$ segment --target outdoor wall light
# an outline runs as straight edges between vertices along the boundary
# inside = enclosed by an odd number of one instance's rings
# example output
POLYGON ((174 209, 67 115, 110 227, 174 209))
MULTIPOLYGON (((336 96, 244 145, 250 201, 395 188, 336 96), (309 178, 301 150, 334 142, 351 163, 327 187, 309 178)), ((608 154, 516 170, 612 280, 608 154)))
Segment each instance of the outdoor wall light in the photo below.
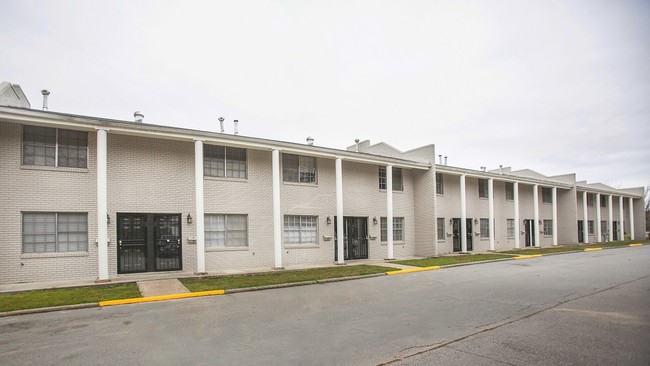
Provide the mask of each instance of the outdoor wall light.
POLYGON ((326 221, 327 225, 331 225, 332 221, 331 217, 329 216, 327 216, 326 221))
POLYGON ((110 215, 109 214, 105 215, 107 216, 107 224, 110 224, 110 215))
POLYGON ((373 225, 377 225, 378 224, 378 220, 377 217, 373 217, 373 225))
POLYGON ((479 224, 479 220, 475 218, 474 220, 474 224, 479 224))
POLYGON ((187 223, 190 224, 192 223, 192 218, 190 213, 188 213, 187 218, 187 223))
POLYGON ((449 221, 450 226, 453 226, 453 218, 450 218, 449 221))

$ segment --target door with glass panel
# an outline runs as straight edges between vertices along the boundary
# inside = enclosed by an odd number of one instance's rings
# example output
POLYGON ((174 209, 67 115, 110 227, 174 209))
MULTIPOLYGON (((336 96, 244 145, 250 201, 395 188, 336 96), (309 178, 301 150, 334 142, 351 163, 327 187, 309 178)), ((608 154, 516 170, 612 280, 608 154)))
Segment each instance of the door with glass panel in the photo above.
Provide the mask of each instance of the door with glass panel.
POLYGON ((118 261, 118 273, 129 273, 153 271, 182 270, 182 255, 180 214, 117 214, 118 261))
MULTIPOLYGON (((344 260, 361 259, 368 259, 368 217, 344 217, 344 222, 343 226, 344 232, 344 260)), ((338 251, 337 241, 335 240, 335 260, 337 259, 338 251)), ((337 237, 337 227, 336 222, 337 218, 335 216, 335 238, 337 237)))

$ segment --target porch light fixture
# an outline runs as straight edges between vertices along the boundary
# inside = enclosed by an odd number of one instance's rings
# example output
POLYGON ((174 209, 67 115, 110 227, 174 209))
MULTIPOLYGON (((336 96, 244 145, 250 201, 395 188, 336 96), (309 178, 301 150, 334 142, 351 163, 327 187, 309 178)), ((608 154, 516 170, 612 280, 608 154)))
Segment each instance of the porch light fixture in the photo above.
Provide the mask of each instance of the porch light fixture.
POLYGON ((450 218, 449 221, 450 226, 453 226, 453 218, 450 218))
POLYGON ((479 221, 476 217, 474 220, 474 224, 479 224, 479 221))
POLYGON ((377 225, 378 224, 378 220, 377 217, 373 217, 373 225, 377 225))
POLYGON ((188 213, 187 218, 187 223, 190 224, 192 223, 192 218, 190 213, 188 213))
POLYGON ((329 216, 327 216, 326 221, 327 225, 331 225, 332 221, 331 217, 329 216))

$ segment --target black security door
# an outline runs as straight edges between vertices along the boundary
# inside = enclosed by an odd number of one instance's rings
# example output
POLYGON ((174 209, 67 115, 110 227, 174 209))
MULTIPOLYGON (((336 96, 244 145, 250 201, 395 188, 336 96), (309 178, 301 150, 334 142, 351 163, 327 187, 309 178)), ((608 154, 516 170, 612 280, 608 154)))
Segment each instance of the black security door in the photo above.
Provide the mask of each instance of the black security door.
POLYGON ((578 220, 578 241, 579 243, 583 243, 584 241, 584 227, 583 220, 578 220))
MULTIPOLYGON (((368 226, 366 217, 344 217, 344 222, 343 226, 344 232, 344 260, 359 259, 368 259, 368 226)), ((335 260, 337 259, 338 251, 337 241, 335 240, 335 260)), ((337 235, 336 216, 335 218, 335 239, 337 235)))
POLYGON ((528 247, 534 246, 535 239, 534 220, 529 219, 524 220, 525 236, 525 246, 528 247))
POLYGON ((612 222, 613 226, 613 241, 615 241, 619 240, 618 230, 618 226, 619 226, 617 221, 614 221, 612 222))
POLYGON ((472 251, 473 249, 473 231, 472 220, 473 219, 470 218, 466 219, 467 229, 466 235, 467 237, 467 251, 472 251))
POLYGON ((453 251, 455 252, 459 252, 462 250, 461 237, 461 229, 460 225, 461 219, 459 218, 453 218, 453 251))
POLYGON ((118 273, 129 273, 155 271, 178 270, 182 269, 181 227, 180 222, 181 216, 177 214, 163 214, 159 215, 151 214, 117 214, 118 258, 118 273))

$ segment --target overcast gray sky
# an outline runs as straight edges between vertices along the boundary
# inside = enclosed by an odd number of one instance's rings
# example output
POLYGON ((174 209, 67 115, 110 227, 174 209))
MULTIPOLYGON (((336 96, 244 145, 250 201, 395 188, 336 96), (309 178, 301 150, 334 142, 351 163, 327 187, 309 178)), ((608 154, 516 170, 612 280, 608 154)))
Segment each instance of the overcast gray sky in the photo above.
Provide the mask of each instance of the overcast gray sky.
POLYGON ((547 175, 575 172, 580 180, 605 183, 618 188, 650 185, 650 1, 348 1, 46 1, 0 0, 1 46, 0 79, 22 85, 33 107, 41 107, 40 89, 50 89, 50 111, 132 120, 134 110, 142 110, 148 123, 217 131, 219 115, 227 119, 227 132, 232 132, 232 119, 239 119, 242 135, 298 142, 314 136, 316 145, 345 149, 356 138, 388 143, 403 151, 434 142, 438 153, 449 156, 449 164, 469 168, 511 166, 515 169, 529 168, 547 175))

